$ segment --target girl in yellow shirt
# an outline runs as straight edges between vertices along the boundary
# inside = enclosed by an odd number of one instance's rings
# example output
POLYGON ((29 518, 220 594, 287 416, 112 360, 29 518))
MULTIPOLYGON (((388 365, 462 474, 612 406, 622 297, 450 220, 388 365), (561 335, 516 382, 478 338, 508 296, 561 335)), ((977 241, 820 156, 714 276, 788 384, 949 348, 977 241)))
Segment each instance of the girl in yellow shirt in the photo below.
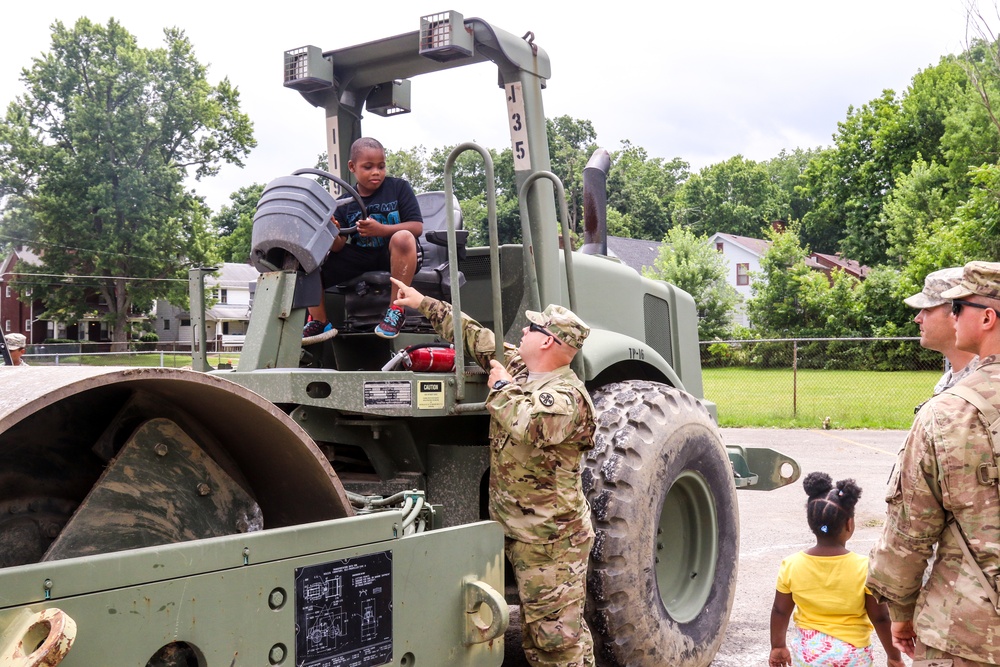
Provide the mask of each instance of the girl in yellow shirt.
POLYGON ((892 644, 887 605, 877 603, 866 586, 868 558, 847 550, 846 543, 855 531, 854 509, 861 495, 861 489, 853 479, 841 480, 835 486, 827 473, 814 472, 806 476, 803 485, 808 496, 807 517, 809 526, 816 537, 816 546, 785 558, 780 566, 770 624, 771 647, 769 667, 870 667, 873 662, 871 632, 873 625, 888 655, 888 667, 904 667, 900 653, 892 644), (795 625, 791 647, 786 646, 786 636, 793 609, 795 625))

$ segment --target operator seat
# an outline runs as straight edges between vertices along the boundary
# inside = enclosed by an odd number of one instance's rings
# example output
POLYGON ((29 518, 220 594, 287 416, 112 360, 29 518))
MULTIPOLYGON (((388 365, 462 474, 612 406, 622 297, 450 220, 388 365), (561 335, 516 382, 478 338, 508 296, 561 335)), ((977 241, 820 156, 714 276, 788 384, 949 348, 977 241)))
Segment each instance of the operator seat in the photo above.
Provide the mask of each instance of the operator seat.
MULTIPOLYGON (((412 285, 423 294, 450 303, 452 287, 448 262, 446 204, 445 192, 433 191, 416 194, 423 219, 423 232, 419 240, 423 255, 422 266, 414 277, 412 285)), ((388 306, 391 291, 390 273, 383 271, 370 271, 326 291, 344 294, 345 319, 339 330, 343 333, 370 332, 382 319, 388 306)), ((468 232, 462 228, 462 216, 458 199, 453 194, 452 203, 455 217, 457 252, 459 259, 464 259, 468 232)), ((406 319, 401 331, 431 331, 432 327, 417 311, 407 308, 406 319)), ((465 283, 464 275, 458 273, 459 287, 465 283)), ((327 261, 336 261, 332 255, 327 261)))

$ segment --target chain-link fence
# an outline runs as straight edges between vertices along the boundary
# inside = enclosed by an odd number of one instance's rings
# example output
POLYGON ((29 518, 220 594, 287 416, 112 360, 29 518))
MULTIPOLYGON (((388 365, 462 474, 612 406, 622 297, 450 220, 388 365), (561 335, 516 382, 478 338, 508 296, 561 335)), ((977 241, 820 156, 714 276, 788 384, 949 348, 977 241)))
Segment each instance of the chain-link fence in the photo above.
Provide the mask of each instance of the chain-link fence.
POLYGON ((842 428, 909 428, 917 405, 929 398, 944 369, 943 355, 920 347, 918 338, 856 338, 826 339, 791 339, 708 341, 700 344, 705 396, 717 404, 720 424, 724 426, 752 426, 842 428))
MULTIPOLYGON (((190 349, 174 349, 143 351, 97 352, 81 349, 50 350, 26 354, 21 360, 30 366, 112 366, 145 367, 192 368, 192 354, 190 349)), ((239 353, 221 350, 208 352, 208 361, 211 366, 218 367, 228 364, 235 367, 239 359, 239 353)))
MULTIPOLYGON (((917 338, 852 338, 844 339, 781 339, 710 341, 701 343, 705 398, 716 403, 721 426, 754 426, 832 428, 909 428, 915 407, 929 397, 944 368, 941 354, 921 348, 917 338)), ((158 349, 111 352, 75 345, 32 346, 23 360, 30 366, 85 365, 183 368, 192 366, 191 348, 158 349)), ((223 349, 208 351, 208 361, 213 367, 237 366, 240 353, 223 349)))

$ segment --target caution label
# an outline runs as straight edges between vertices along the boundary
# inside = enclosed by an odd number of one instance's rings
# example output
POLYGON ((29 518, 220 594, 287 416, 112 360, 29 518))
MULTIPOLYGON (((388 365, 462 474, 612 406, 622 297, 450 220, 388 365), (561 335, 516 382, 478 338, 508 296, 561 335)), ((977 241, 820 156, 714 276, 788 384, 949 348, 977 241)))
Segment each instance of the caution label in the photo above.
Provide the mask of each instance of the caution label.
POLYGON ((441 409, 445 407, 444 388, 444 381, 418 381, 417 406, 420 409, 441 409))

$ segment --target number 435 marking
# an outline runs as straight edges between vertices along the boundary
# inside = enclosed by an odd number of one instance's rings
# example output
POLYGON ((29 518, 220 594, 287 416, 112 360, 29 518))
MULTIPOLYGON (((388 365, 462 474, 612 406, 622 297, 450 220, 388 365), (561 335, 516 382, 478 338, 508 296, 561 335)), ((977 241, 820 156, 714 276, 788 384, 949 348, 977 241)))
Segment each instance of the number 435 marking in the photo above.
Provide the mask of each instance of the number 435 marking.
POLYGON ((531 164, 525 117, 524 103, 522 93, 522 86, 520 82, 505 85, 510 130, 515 171, 529 170, 531 164))

